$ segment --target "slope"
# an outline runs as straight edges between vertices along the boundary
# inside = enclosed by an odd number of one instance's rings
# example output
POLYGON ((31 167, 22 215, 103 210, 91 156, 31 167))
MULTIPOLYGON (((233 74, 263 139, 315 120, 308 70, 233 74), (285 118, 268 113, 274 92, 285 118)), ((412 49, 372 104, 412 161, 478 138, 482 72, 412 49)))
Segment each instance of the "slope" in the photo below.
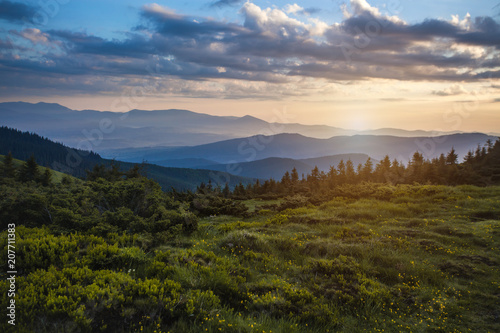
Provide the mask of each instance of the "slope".
MULTIPOLYGON (((0 127, 0 154, 6 155, 10 151, 15 159, 26 160, 33 154, 38 164, 79 178, 86 176, 86 171, 91 169, 98 164, 103 164, 109 166, 116 161, 105 159, 95 153, 82 150, 74 149, 52 141, 33 133, 23 132, 5 127, 0 127)), ((216 173, 210 170, 197 170, 182 168, 167 168, 155 165, 145 164, 143 169, 147 174, 147 176, 155 180, 161 185, 163 189, 168 190, 172 187, 179 190, 194 190, 200 183, 211 181, 222 186, 227 182, 232 187, 237 186, 240 182, 244 184, 252 183, 253 179, 235 176, 222 172, 216 173)), ((126 170, 132 168, 134 164, 125 162, 117 162, 122 170, 126 170)))

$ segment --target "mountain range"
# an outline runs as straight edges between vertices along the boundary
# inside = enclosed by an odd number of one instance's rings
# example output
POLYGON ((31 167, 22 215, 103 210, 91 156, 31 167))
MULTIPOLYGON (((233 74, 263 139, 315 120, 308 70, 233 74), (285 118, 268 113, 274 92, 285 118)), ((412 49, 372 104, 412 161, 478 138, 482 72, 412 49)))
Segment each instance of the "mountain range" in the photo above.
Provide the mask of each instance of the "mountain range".
MULTIPOLYGON (((122 113, 118 112, 87 110, 76 111, 58 104, 42 103, 8 102, 0 104, 0 125, 37 133, 41 135, 74 148, 79 148, 90 143, 92 150, 101 153, 112 153, 112 150, 123 148, 164 147, 192 146, 263 134, 269 136, 285 133, 295 133, 308 137, 319 139, 328 139, 335 136, 366 135, 386 135, 402 137, 422 137, 437 136, 438 133, 427 131, 409 131, 389 128, 366 131, 357 131, 322 125, 306 125, 291 123, 268 122, 251 116, 238 117, 224 116, 216 116, 184 110, 173 109, 152 111, 134 110, 122 113)), ((440 134, 450 134, 454 132, 440 134)))
POLYGON ((272 157, 256 161, 231 164, 217 164, 204 166, 203 168, 217 171, 228 172, 236 175, 253 178, 267 179, 272 178, 279 181, 283 175, 295 168, 299 175, 305 176, 310 173, 317 166, 320 171, 328 172, 331 166, 337 167, 341 160, 345 161, 351 160, 356 167, 359 164, 364 164, 370 156, 363 154, 339 154, 341 155, 326 156, 318 158, 304 159, 298 160, 287 158, 282 158, 272 157))
POLYGON ((419 151, 428 159, 436 158, 441 154, 447 154, 453 147, 461 160, 470 151, 490 140, 495 141, 496 137, 480 133, 455 134, 435 137, 404 137, 365 135, 339 136, 326 139, 319 139, 307 137, 297 134, 285 134, 269 136, 255 136, 244 138, 228 140, 196 146, 180 147, 160 147, 144 149, 119 149, 104 155, 108 157, 131 162, 139 162, 146 161, 157 164, 168 165, 170 160, 176 163, 183 163, 187 167, 198 167, 197 163, 203 162, 202 166, 206 168, 222 168, 214 164, 231 164, 251 162, 272 158, 303 160, 342 154, 365 154, 376 160, 382 159, 387 155, 391 158, 405 163, 410 160, 415 151, 419 151))
MULTIPOLYGON (((322 171, 327 172, 331 166, 337 166, 340 160, 350 160, 356 165, 365 163, 369 156, 375 161, 383 159, 386 155, 401 162, 408 163, 415 151, 419 151, 428 159, 436 158, 454 148, 460 160, 470 151, 489 140, 496 141, 496 136, 479 133, 449 133, 441 136, 431 132, 388 129, 359 132, 321 125, 316 126, 284 123, 270 123, 251 116, 237 117, 223 117, 197 113, 185 110, 159 110, 155 111, 133 110, 123 113, 90 110, 76 111, 58 104, 14 102, 0 103, 0 124, 36 133, 68 146, 57 150, 59 154, 54 160, 65 164, 70 146, 75 152, 93 151, 73 174, 82 177, 85 170, 98 163, 110 164, 112 159, 127 162, 122 165, 129 168, 132 163, 148 162, 148 169, 164 187, 189 188, 208 180, 208 173, 220 183, 228 182, 233 186, 239 182, 248 183, 254 178, 267 179, 280 179, 285 172, 296 168, 299 174, 308 174, 316 165, 322 171), (273 133, 264 135, 258 133, 273 133)), ((24 155, 15 157, 27 159, 26 151, 40 154, 38 148, 31 146, 22 148, 24 155)), ((3 147, 5 154, 9 147, 3 147)))

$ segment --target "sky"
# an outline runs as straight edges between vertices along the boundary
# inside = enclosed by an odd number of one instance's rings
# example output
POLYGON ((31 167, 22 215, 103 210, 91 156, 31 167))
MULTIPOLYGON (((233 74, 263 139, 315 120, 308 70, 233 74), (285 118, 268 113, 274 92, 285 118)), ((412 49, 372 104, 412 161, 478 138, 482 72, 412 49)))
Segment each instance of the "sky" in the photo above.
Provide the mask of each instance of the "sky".
POLYGON ((186 109, 202 113, 237 116, 251 115, 265 120, 327 125, 358 130, 392 127, 411 130, 500 132, 500 0, 386 0, 251 1, 231 0, 188 1, 72 0, 0 1, 0 101, 55 102, 77 110, 88 109, 122 112, 134 109, 186 109))

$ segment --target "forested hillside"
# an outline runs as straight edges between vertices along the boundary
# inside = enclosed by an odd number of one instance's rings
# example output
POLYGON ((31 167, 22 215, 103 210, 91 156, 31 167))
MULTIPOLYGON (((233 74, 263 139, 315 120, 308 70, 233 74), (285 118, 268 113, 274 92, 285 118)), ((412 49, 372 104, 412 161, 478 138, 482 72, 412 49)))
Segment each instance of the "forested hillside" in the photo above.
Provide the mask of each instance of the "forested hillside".
MULTIPOLYGON (((129 170, 135 167, 133 163, 120 162, 101 158, 98 154, 83 150, 73 149, 40 136, 35 133, 24 132, 5 127, 0 127, 0 155, 6 155, 10 152, 14 158, 25 161, 33 156, 37 164, 80 178, 86 177, 86 170, 91 170, 97 165, 104 165, 110 167, 116 164, 121 171, 129 170)), ((173 188, 180 190, 194 190, 201 182, 207 182, 211 179, 225 179, 232 188, 241 183, 246 184, 253 183, 253 179, 231 175, 225 172, 218 172, 215 177, 211 170, 199 170, 180 168, 170 168, 144 163, 142 163, 142 172, 159 183, 165 191, 173 188)))

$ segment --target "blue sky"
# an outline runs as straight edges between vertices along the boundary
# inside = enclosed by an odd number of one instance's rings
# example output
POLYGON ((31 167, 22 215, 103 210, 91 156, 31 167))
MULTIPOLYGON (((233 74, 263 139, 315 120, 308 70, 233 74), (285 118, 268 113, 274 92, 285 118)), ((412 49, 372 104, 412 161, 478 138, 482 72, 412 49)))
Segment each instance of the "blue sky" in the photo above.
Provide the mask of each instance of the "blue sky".
MULTIPOLYGON (((141 6, 146 4, 155 3, 173 9, 182 14, 189 14, 195 16, 211 16, 216 19, 225 19, 233 21, 241 21, 243 17, 237 12, 245 1, 235 1, 233 5, 214 6, 215 1, 142 1, 120 0, 88 0, 84 1, 70 0, 53 1, 58 4, 58 13, 48 22, 47 27, 72 30, 81 29, 93 33, 98 33, 104 35, 112 34, 117 31, 126 31, 137 22, 141 6)), ((431 17, 449 19, 451 15, 457 15, 463 16, 470 12, 472 17, 483 16, 494 16, 500 13, 500 0, 481 0, 473 2, 469 0, 444 0, 439 1, 425 0, 418 1, 412 0, 391 0, 387 1, 373 0, 368 3, 386 12, 390 11, 396 13, 403 19, 409 22, 417 22, 431 17)), ((297 4, 304 8, 314 8, 320 10, 314 15, 331 24, 342 20, 341 4, 348 4, 348 1, 332 0, 300 1, 261 1, 256 0, 251 1, 262 8, 272 7, 283 8, 290 4, 297 4)), ((22 1, 39 8, 39 1, 22 1)), ((44 3, 52 3, 48 0, 44 3)))
POLYGON ((225 0, 215 1, 43 0, 30 1, 0 0, 0 101, 18 100, 59 102, 73 108, 124 111, 134 108, 149 109, 184 108, 206 113, 241 116, 247 114, 267 119, 274 109, 287 108, 298 122, 324 124, 361 129, 381 127, 396 127, 414 129, 498 131, 500 82, 500 0, 466 1, 437 0, 431 1, 388 0, 252 1, 225 0), (455 111, 468 108, 465 103, 474 103, 474 112, 455 111))

